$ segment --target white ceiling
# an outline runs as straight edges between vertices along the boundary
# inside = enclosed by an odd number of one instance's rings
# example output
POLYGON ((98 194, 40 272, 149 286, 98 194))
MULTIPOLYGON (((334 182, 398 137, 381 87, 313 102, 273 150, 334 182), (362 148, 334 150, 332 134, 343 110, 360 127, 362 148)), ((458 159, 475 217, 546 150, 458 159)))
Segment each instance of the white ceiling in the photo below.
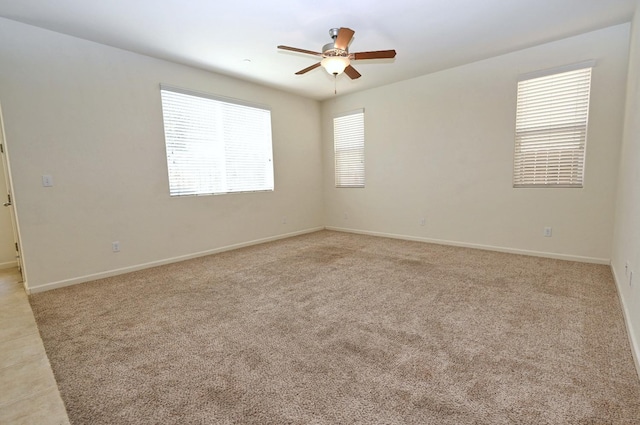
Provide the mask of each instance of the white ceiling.
POLYGON ((281 44, 316 51, 330 41, 329 28, 345 26, 357 31, 350 47, 350 52, 396 49, 397 55, 394 60, 359 61, 351 63, 363 76, 353 82, 345 75, 338 76, 336 82, 339 95, 398 81, 600 28, 629 21, 637 4, 636 0, 397 0, 393 1, 343 0, 312 1, 308 0, 64 0, 0 0, 0 16, 120 48, 241 78, 321 100, 334 96, 334 79, 320 67, 300 77, 293 73, 318 61, 312 56, 278 50, 276 46, 281 44))

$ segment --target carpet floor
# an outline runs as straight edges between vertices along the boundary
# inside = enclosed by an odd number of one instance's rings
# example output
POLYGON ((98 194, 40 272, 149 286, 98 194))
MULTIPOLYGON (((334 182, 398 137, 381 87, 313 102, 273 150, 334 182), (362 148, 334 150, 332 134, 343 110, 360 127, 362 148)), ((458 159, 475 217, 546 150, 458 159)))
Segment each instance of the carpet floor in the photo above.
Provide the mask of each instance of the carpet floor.
POLYGON ((640 424, 640 383, 634 367, 619 300, 609 266, 604 266, 327 231, 323 231, 32 295, 29 299, 72 424, 640 424))

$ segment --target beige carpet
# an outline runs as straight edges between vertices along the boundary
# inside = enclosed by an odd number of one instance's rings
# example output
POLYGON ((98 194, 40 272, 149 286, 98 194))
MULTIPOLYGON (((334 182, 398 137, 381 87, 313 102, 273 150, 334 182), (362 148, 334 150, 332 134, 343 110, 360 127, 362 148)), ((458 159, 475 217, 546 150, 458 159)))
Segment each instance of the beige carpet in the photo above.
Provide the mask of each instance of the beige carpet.
POLYGON ((640 382, 635 371, 610 267, 325 231, 38 294, 29 298, 72 424, 640 424, 640 382))

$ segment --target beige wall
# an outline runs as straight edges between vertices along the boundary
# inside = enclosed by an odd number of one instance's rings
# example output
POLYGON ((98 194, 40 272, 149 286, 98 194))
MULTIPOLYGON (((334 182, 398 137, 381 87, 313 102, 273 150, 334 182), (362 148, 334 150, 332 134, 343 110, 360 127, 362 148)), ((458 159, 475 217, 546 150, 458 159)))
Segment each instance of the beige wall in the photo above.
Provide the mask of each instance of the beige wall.
POLYGON ((37 290, 73 283, 204 252, 323 227, 320 131, 320 111, 318 102, 220 75, 144 56, 6 20, 0 18, 0 101, 3 107, 6 135, 11 147, 12 172, 28 287, 37 290), (272 110, 275 192, 175 198, 169 198, 159 87, 161 83, 269 105, 272 110), (45 188, 40 184, 43 173, 52 175, 55 187, 45 188), (118 240, 122 251, 116 254, 111 252, 111 242, 118 240))
POLYGON ((614 200, 624 105, 628 50, 629 25, 616 26, 372 90, 318 102, 216 74, 127 52, 0 18, 0 101, 3 105, 7 136, 11 145, 16 202, 21 226, 28 287, 38 290, 232 246, 327 226, 349 230, 544 255, 606 262, 611 258, 614 200), (276 192, 181 198, 169 198, 158 86, 160 82, 270 105, 273 119, 276 192), (521 74, 585 60, 595 59, 584 189, 513 189, 511 185, 516 77, 521 74), (334 189, 331 115, 363 107, 366 111, 366 189, 334 189), (50 189, 41 187, 41 174, 52 174, 55 185, 50 189), (111 241, 120 240, 122 253, 111 253, 111 241), (553 226, 553 238, 543 238, 542 228, 553 226))
MULTIPOLYGON (((9 209, 0 206, 0 268, 7 268, 16 266, 13 232, 9 209)), ((6 185, 3 161, 0 161, 0 203, 4 203, 6 198, 6 185)))
POLYGON ((611 256, 614 199, 624 106, 628 48, 629 25, 625 24, 551 43, 394 84, 325 101, 322 105, 324 154, 325 222, 329 227, 376 234, 401 236, 409 238, 608 263, 611 256), (517 76, 522 74, 588 60, 597 60, 593 75, 584 189, 512 189, 512 174, 517 76), (357 108, 365 108, 365 151, 366 189, 335 189, 334 183, 332 115, 357 108), (544 226, 553 227, 553 237, 543 238, 544 226))
POLYGON ((613 243, 612 266, 622 300, 637 367, 640 375, 640 2, 639 0, 632 27, 628 82, 627 101, 622 148, 620 158, 620 166, 616 210, 616 219, 613 243), (624 268, 628 261, 629 267, 624 268))

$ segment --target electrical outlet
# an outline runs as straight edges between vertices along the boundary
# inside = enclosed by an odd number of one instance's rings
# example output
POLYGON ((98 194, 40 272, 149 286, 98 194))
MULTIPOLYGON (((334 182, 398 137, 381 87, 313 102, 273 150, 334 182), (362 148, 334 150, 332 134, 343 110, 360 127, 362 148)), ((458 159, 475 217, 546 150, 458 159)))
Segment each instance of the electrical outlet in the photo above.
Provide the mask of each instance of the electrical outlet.
POLYGON ((52 187, 53 185, 53 179, 51 175, 42 175, 42 186, 45 187, 52 187))
POLYGON ((120 252, 120 243, 119 241, 116 241, 112 242, 112 250, 114 253, 119 252, 120 252))
POLYGON ((421 218, 420 223, 421 226, 425 226, 426 222, 426 218, 422 217, 424 218, 421 218))
POLYGON ((543 231, 544 238, 545 237, 551 237, 552 235, 552 228, 550 227, 545 227, 543 231))

